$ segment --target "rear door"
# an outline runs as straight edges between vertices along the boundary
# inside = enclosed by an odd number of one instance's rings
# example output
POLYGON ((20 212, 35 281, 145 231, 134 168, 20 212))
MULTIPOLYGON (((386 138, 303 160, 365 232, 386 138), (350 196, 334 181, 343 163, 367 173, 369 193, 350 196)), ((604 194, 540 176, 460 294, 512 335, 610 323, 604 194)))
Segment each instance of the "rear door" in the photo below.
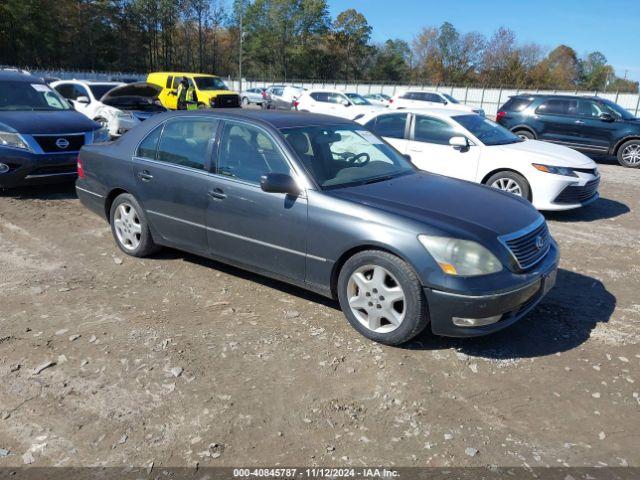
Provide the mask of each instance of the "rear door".
POLYGON ((480 153, 480 146, 472 145, 466 149, 453 148, 448 141, 455 136, 465 136, 458 128, 443 119, 425 115, 414 115, 410 128, 410 139, 408 143, 407 153, 411 156, 412 163, 422 170, 471 181, 475 181, 480 153))
POLYGON ((551 98, 544 101, 535 111, 535 119, 539 122, 540 128, 538 134, 539 139, 567 145, 575 146, 580 140, 577 131, 577 127, 581 120, 577 114, 577 99, 563 99, 551 98))
POLYGON ((390 113, 388 114, 378 115, 365 125, 369 130, 381 137, 382 137, 402 154, 408 154, 408 123, 409 115, 406 113, 390 113))
POLYGON ((293 174, 292 169, 282 149, 271 133, 257 126, 237 121, 225 121, 221 136, 215 173, 212 179, 207 214, 208 239, 211 255, 227 258, 236 263, 301 281, 305 278, 307 224, 307 200, 304 194, 297 196, 264 192, 260 186, 260 177, 269 172, 293 174))
POLYGON ((170 119, 151 132, 141 143, 133 160, 133 172, 137 187, 137 197, 147 213, 148 219, 156 233, 160 235, 165 243, 191 252, 206 253, 208 249, 205 215, 208 206, 211 175, 208 171, 214 149, 216 132, 219 122, 213 118, 189 116, 170 119))

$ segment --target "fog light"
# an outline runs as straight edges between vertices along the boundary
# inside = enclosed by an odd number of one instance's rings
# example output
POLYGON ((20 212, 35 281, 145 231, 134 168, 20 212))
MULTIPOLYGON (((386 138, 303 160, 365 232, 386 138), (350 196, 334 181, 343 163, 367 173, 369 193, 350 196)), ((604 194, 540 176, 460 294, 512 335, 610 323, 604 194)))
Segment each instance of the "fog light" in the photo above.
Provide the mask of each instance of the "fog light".
POLYGON ((1 163, 0 164, 0 174, 2 174, 7 172, 11 169, 10 168, 7 164, 1 163))
POLYGON ((472 318, 468 318, 454 317, 452 318, 454 325, 462 327, 477 327, 489 325, 498 322, 502 318, 502 314, 494 316, 483 318, 476 319, 472 318))

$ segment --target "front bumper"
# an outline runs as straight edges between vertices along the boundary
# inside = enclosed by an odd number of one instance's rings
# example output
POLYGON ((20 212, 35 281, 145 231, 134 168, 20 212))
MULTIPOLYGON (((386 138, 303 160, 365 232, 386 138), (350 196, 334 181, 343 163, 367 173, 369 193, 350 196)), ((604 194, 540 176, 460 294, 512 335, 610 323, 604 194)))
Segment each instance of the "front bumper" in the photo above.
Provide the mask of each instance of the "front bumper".
POLYGON ((9 170, 4 173, 0 173, 0 188, 11 188, 23 186, 68 182, 74 181, 77 176, 77 158, 78 152, 72 152, 61 154, 38 154, 26 151, 20 151, 12 149, 0 148, 0 163, 10 166, 9 170))
POLYGON ((546 211, 560 211, 574 209, 590 204, 599 198, 598 190, 601 176, 583 173, 578 173, 578 178, 559 176, 553 176, 553 174, 545 173, 540 172, 532 182, 533 204, 536 209, 546 211))
POLYGON ((456 337, 471 337, 489 334, 500 330, 513 324, 530 312, 555 285, 559 257, 557 249, 553 248, 542 263, 536 269, 537 273, 535 279, 508 291, 471 296, 447 292, 425 287, 424 291, 427 299, 431 323, 432 332, 437 335, 456 337), (500 316, 498 320, 491 324, 479 326, 459 326, 454 323, 454 318, 471 319, 483 319, 500 316))

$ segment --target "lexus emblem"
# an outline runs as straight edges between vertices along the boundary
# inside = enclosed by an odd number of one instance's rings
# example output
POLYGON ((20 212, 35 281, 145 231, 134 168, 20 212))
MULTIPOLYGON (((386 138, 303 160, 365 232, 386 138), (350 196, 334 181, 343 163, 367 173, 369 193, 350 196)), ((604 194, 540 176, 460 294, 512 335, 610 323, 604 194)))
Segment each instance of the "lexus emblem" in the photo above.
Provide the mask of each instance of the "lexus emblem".
POLYGON ((535 245, 538 250, 541 250, 544 246, 544 240, 542 236, 538 236, 536 239, 535 245))
POLYGON ((55 143, 57 147, 61 149, 65 149, 69 147, 70 144, 68 140, 64 138, 58 138, 55 143))

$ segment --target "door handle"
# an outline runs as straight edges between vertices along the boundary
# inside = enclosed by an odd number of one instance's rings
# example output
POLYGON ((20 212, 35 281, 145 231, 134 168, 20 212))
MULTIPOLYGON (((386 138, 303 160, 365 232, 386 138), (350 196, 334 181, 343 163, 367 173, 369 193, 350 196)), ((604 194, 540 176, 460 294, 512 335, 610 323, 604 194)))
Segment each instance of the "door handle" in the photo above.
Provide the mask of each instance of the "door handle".
POLYGON ((584 121, 578 120, 577 119, 574 123, 579 125, 583 125, 584 123, 584 121))
POLYGON ((208 195, 212 198, 216 200, 222 200, 226 198, 226 195, 221 188, 216 188, 213 190, 208 191, 208 195))
POLYGON ((419 153, 423 152, 423 149, 417 148, 409 148, 409 151, 419 153))
POLYGON ((153 179, 153 175, 150 174, 147 170, 143 170, 137 174, 138 178, 142 180, 143 181, 147 182, 153 179))

